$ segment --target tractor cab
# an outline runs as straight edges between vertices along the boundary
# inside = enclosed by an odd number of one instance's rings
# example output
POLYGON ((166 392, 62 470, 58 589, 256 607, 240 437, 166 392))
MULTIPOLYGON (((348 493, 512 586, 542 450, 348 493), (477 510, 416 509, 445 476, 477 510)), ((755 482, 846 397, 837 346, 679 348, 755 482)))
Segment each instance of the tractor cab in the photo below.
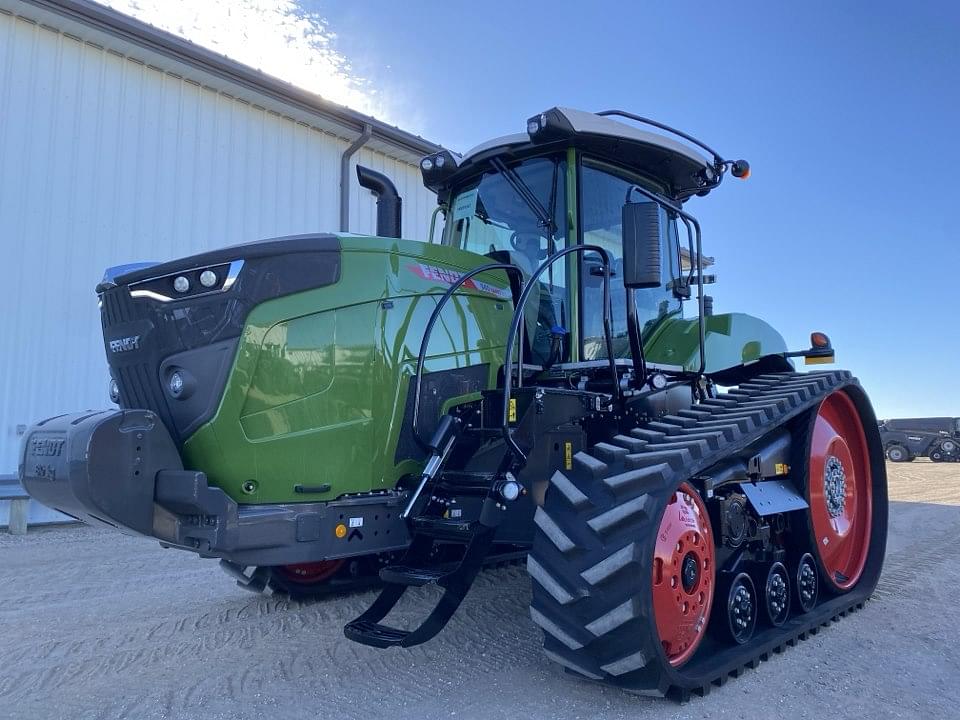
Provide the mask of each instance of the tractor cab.
MULTIPOLYGON (((691 287, 704 279, 701 267, 712 262, 700 256, 695 222, 682 209, 683 203, 692 195, 704 195, 717 185, 730 164, 697 141, 667 127, 617 110, 598 114, 556 107, 527 120, 527 133, 507 136, 484 143, 461 156, 446 151, 424 158, 421 168, 425 185, 436 192, 445 221, 440 243, 518 266, 527 279, 548 259, 573 246, 594 246, 606 251, 610 260, 611 348, 615 359, 626 360, 642 352, 642 346, 668 318, 682 318, 684 301, 692 298, 691 287), (624 242, 624 213, 644 212, 638 205, 649 205, 642 248, 624 242), (624 257, 640 250, 647 265, 642 282, 625 283, 624 257), (667 130, 685 142, 622 122, 616 117, 667 130), (705 148, 710 160, 698 151, 705 148)), ((543 368, 609 359, 603 324, 604 261, 596 250, 571 253, 549 265, 538 281, 525 312, 526 349, 524 361, 543 368)), ((746 174, 746 164, 738 160, 737 173, 746 174)))

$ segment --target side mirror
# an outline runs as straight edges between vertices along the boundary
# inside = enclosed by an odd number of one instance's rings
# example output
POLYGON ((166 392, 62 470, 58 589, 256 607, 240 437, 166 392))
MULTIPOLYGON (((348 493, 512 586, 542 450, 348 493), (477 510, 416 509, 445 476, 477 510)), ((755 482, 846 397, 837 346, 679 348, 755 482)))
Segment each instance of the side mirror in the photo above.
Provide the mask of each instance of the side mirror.
POLYGON ((662 283, 661 272, 661 247, 660 208, 655 202, 628 203, 623 206, 622 219, 623 278, 625 287, 637 289, 660 287, 662 283))

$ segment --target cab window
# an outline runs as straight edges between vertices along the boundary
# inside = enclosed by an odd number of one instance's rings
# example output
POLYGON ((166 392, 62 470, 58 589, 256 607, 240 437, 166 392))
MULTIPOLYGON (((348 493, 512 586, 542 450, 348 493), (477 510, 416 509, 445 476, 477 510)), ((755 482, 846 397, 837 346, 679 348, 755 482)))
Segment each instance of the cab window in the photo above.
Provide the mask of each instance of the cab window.
MULTIPOLYGON (((630 357, 623 278, 622 225, 622 209, 629 196, 629 202, 653 202, 645 196, 631 189, 637 185, 653 191, 659 190, 647 181, 600 162, 584 159, 580 169, 580 200, 583 244, 600 246, 609 253, 613 261, 611 283, 613 351, 616 358, 630 357)), ((670 282, 680 275, 680 263, 677 222, 661 208, 662 247, 661 251, 663 284, 660 288, 635 290, 638 319, 644 335, 648 335, 665 317, 681 313, 681 302, 673 297, 670 282)), ((582 280, 583 356, 585 360, 607 358, 603 335, 602 296, 602 268, 599 257, 587 254, 582 263, 582 280)))
MULTIPOLYGON (((516 264, 528 278, 550 256, 566 246, 567 234, 565 185, 566 163, 563 158, 538 157, 509 166, 510 179, 492 168, 475 183, 456 193, 450 200, 444 236, 444 243, 503 262, 516 264), (522 196, 528 190, 539 207, 522 196)), ((569 303, 567 295, 566 262, 558 259, 542 276, 526 307, 526 328, 528 343, 526 361, 544 366, 566 358, 569 350, 564 341, 568 321, 569 303)))

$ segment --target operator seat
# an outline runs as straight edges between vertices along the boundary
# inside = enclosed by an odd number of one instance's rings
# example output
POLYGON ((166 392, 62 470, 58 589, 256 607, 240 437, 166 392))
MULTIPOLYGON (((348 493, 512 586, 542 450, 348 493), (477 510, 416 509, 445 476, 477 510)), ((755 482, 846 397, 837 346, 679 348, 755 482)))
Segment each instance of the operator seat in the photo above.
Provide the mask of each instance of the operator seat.
MULTIPOLYGON (((524 362, 546 367, 550 360, 553 339, 552 330, 557 324, 558 313, 556 303, 555 299, 550 291, 548 284, 540 280, 531 292, 528 302, 528 312, 525 313, 525 335, 524 362), (530 307, 540 308, 536 316, 529 311, 530 307)), ((518 250, 497 250, 492 248, 486 255, 496 262, 513 264, 521 269, 525 284, 536 270, 539 264, 522 244, 518 250)), ((518 278, 511 274, 510 279, 511 290, 514 296, 518 298, 520 290, 518 278)))

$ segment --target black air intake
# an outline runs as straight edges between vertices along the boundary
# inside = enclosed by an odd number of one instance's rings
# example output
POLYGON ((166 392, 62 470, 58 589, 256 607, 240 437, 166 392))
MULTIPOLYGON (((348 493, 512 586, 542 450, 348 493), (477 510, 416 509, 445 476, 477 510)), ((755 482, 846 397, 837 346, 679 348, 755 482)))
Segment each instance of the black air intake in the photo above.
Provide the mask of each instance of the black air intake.
POLYGON ((377 225, 376 234, 381 237, 399 238, 401 234, 401 198, 391 180, 385 175, 357 164, 357 173, 359 184, 373 193, 377 198, 377 225))

